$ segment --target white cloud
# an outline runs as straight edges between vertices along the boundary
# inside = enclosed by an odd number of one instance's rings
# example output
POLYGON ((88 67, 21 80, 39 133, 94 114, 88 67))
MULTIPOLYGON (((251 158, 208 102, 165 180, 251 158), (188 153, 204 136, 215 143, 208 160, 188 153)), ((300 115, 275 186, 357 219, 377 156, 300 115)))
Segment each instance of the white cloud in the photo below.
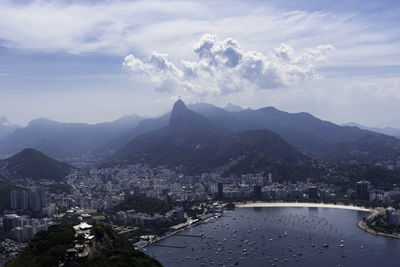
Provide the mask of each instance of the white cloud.
MULTIPOLYGON (((147 115, 169 110, 172 96, 180 95, 198 101, 206 101, 224 106, 228 102, 254 107, 273 105, 288 111, 308 111, 327 119, 377 123, 397 116, 400 101, 398 77, 400 62, 400 28, 398 24, 399 5, 391 4, 386 9, 367 13, 341 8, 343 3, 335 4, 340 8, 313 8, 293 10, 291 1, 286 1, 290 5, 273 6, 282 1, 152 1, 46 1, 42 0, 22 1, 2 0, 0 4, 0 46, 15 49, 23 54, 46 53, 55 54, 54 61, 60 60, 57 54, 75 54, 96 58, 100 64, 114 64, 130 53, 134 55, 125 59, 123 67, 136 77, 134 83, 122 74, 109 83, 102 82, 95 68, 89 70, 95 74, 89 82, 69 79, 71 83, 32 82, 22 79, 14 79, 19 73, 2 60, 0 72, 13 72, 11 77, 0 74, 1 87, 0 98, 2 109, 15 110, 14 115, 7 114, 14 122, 17 112, 22 124, 34 116, 44 116, 40 111, 44 110, 43 99, 54 104, 45 111, 52 116, 56 110, 60 110, 57 115, 65 119, 69 116, 82 120, 111 118, 110 111, 134 112, 141 107, 147 115), (65 107, 69 115, 64 115, 58 107, 66 102, 58 93, 49 98, 50 88, 65 92, 74 101, 84 95, 79 114, 76 108, 65 107), (21 92, 11 88, 22 88, 28 85, 32 94, 23 93, 24 105, 15 105, 21 98, 21 92), (116 104, 106 111, 102 106, 113 97, 116 104), (157 90, 170 92, 162 95, 148 88, 151 83, 157 90), (95 115, 84 117, 80 114, 88 114, 88 102, 95 115), (153 103, 157 98, 169 99, 154 107, 153 103), (113 63, 101 59, 104 54, 113 59, 113 63), (110 91, 109 95, 99 94, 100 89, 110 91), (261 88, 282 88, 279 90, 255 90, 261 88), (69 92, 69 87, 80 88, 69 92), (220 40, 211 35, 204 33, 214 33, 220 40), (156 50, 166 54, 152 53, 156 50), (323 74, 327 79, 319 79, 323 74)), ((309 5, 308 1, 299 1, 298 6, 309 5)), ((25 62, 14 61, 16 65, 24 67, 25 62)), ((45 64, 41 64, 42 71, 47 73, 45 64)), ((93 66, 81 66, 88 69, 93 66)))
POLYGON ((293 85, 297 82, 321 77, 316 73, 313 63, 326 59, 327 51, 334 48, 330 45, 320 45, 301 54, 297 55, 292 47, 284 44, 265 55, 260 52, 243 50, 237 41, 231 38, 220 41, 216 35, 204 34, 198 43, 194 46, 193 51, 199 58, 195 61, 182 60, 180 68, 167 60, 167 55, 153 52, 146 63, 132 55, 126 56, 123 63, 124 68, 135 76, 144 76, 148 81, 152 82, 157 90, 164 91, 184 90, 197 95, 225 95, 243 90, 247 88, 262 89, 275 89, 293 85))
MULTIPOLYGON (((7 47, 48 53, 63 52, 74 54, 96 53, 103 54, 125 55, 132 50, 141 55, 154 51, 163 51, 169 54, 173 62, 175 58, 185 58, 191 54, 190 50, 181 47, 188 47, 204 33, 212 32, 222 38, 231 37, 237 40, 248 50, 254 50, 266 53, 283 42, 299 50, 319 44, 328 43, 336 47, 335 56, 335 64, 355 64, 359 65, 372 64, 399 64, 398 48, 400 31, 396 24, 385 19, 377 19, 373 15, 369 16, 350 13, 340 14, 324 11, 315 12, 300 10, 279 10, 266 3, 249 1, 102 1, 30 1, 25 4, 17 4, 10 0, 0 2, 0 44, 7 47)), ((378 16, 391 17, 384 13, 378 16)))
POLYGON ((154 84, 156 90, 161 91, 172 91, 176 89, 178 85, 178 80, 183 77, 183 73, 172 63, 168 61, 166 54, 156 53, 158 52, 153 52, 149 58, 147 63, 145 63, 139 59, 132 55, 126 56, 123 63, 124 68, 134 76, 141 76, 145 78, 153 84, 154 84))

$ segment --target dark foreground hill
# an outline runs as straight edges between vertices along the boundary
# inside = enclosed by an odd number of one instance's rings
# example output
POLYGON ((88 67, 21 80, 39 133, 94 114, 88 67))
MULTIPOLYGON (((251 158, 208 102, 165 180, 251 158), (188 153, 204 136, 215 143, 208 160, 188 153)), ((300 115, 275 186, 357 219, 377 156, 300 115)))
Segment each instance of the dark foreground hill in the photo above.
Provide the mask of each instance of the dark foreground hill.
MULTIPOLYGON (((90 248, 90 252, 87 258, 78 259, 70 265, 65 266, 106 267, 115 266, 138 267, 147 266, 145 267, 161 266, 160 263, 141 252, 134 249, 127 239, 114 233, 110 228, 100 225, 95 225, 91 231, 95 238, 90 248)), ((64 262, 67 249, 74 247, 75 233, 72 225, 57 225, 49 228, 48 232, 42 231, 36 234, 33 240, 18 254, 17 258, 6 265, 8 267, 16 267, 27 266, 32 267, 55 266, 59 266, 59 264, 64 262)))
POLYGON ((68 175, 72 167, 69 165, 51 158, 40 152, 34 149, 25 149, 20 152, 2 162, 4 174, 8 177, 15 178, 49 179, 59 180, 68 175))
POLYGON ((240 174, 252 172, 275 171, 282 168, 290 168, 310 161, 309 158, 290 145, 278 135, 268 130, 250 130, 238 132, 228 131, 201 115, 187 108, 183 101, 179 100, 174 105, 168 125, 157 130, 138 136, 116 153, 114 160, 132 163, 144 162, 153 165, 161 165, 165 164, 171 167, 181 167, 189 173, 195 173, 208 172, 223 166, 225 173, 232 173, 240 174))

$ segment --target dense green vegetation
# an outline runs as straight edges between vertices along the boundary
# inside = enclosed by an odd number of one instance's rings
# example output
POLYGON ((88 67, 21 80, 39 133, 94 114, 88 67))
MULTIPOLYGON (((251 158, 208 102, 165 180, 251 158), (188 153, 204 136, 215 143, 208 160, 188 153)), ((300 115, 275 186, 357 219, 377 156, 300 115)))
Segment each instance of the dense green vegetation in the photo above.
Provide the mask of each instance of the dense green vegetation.
POLYGON ((131 197, 124 202, 116 206, 112 209, 113 212, 117 211, 136 210, 134 211, 138 213, 140 212, 153 215, 151 214, 157 213, 164 214, 172 209, 172 205, 162 200, 154 198, 144 197, 131 197))
POLYGON ((367 226, 377 232, 392 234, 396 233, 400 234, 400 226, 395 227, 393 224, 387 223, 384 215, 383 214, 379 214, 371 219, 366 221, 367 226))
MULTIPOLYGON (((2 228, 0 228, 0 241, 2 241, 6 239, 11 239, 13 238, 13 234, 10 232, 3 231, 5 230, 2 228)), ((4 248, 0 246, 0 253, 3 249, 4 251, 4 248)))
POLYGON ((389 170, 385 168, 377 166, 367 165, 349 165, 347 166, 342 166, 338 169, 345 175, 349 178, 349 183, 346 185, 350 188, 355 188, 356 181, 365 180, 370 181, 374 186, 376 188, 386 190, 392 190, 395 184, 400 185, 400 170, 389 170))
POLYGON ((5 209, 10 209, 10 194, 11 192, 14 188, 11 184, 6 181, 2 179, 0 179, 0 210, 1 214, 5 209))
MULTIPOLYGON (((100 225, 95 225, 91 232, 95 235, 96 240, 92 248, 94 252, 93 257, 78 259, 73 266, 94 266, 98 267, 119 266, 133 266, 137 267, 144 266, 148 267, 155 266, 162 266, 155 260, 150 258, 143 253, 135 250, 126 238, 115 234, 110 228, 100 225)), ((66 249, 73 247, 75 236, 75 232, 71 225, 59 225, 50 227, 48 232, 39 232, 24 250, 18 254, 17 258, 6 265, 8 267, 18 267, 22 266, 37 267, 58 266, 58 264, 64 260, 66 249)))
POLYGON ((59 180, 63 178, 69 174, 71 166, 65 163, 60 162, 47 156, 39 151, 32 149, 25 149, 13 156, 5 160, 6 164, 6 172, 9 176, 17 178, 49 179, 59 180))
POLYGON ((163 266, 155 260, 150 258, 143 253, 134 249, 127 239, 119 235, 117 235, 109 228, 105 227, 101 225, 98 225, 92 228, 97 240, 103 241, 103 243, 109 243, 106 247, 101 249, 100 253, 95 254, 93 258, 81 260, 77 262, 74 266, 85 267, 107 267, 111 266, 126 267, 135 267, 144 266, 148 267, 155 266, 163 266))
POLYGON ((14 267, 27 266, 32 267, 41 266, 58 266, 59 261, 63 260, 67 249, 73 246, 73 243, 75 232, 72 225, 59 225, 50 227, 48 231, 42 231, 37 233, 34 238, 24 250, 18 254, 18 257, 7 265, 7 267, 14 267))
POLYGON ((56 184, 50 185, 49 189, 49 193, 63 194, 62 193, 70 194, 73 187, 67 184, 62 183, 58 183, 56 184))

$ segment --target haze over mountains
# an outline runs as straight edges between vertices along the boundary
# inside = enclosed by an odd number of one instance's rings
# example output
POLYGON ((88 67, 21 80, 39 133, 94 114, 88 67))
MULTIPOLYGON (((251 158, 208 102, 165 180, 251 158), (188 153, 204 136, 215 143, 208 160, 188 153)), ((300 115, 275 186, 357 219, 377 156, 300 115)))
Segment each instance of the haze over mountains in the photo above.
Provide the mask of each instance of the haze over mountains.
POLYGON ((34 148, 50 156, 61 159, 65 158, 76 157, 90 153, 100 146, 124 133, 129 129, 136 126, 143 118, 136 115, 125 116, 115 121, 91 125, 82 123, 62 123, 43 118, 34 120, 29 123, 27 127, 21 128, 16 130, 12 133, 0 139, 0 154, 4 156, 9 156, 16 153, 25 148, 34 148))
POLYGON ((13 133, 16 129, 20 128, 20 126, 14 124, 8 121, 6 117, 0 117, 0 138, 1 138, 9 134, 13 133))
POLYGON ((241 111, 242 109, 241 107, 237 105, 233 105, 232 103, 228 103, 226 107, 224 109, 227 111, 233 112, 237 111, 241 111))
POLYGON ((248 130, 240 132, 229 131, 203 116, 187 108, 183 101, 179 99, 173 107, 168 125, 154 131, 139 136, 119 150, 115 155, 114 159, 132 163, 142 162, 154 165, 160 165, 165 164, 171 167, 182 166, 188 173, 199 173, 217 169, 222 166, 228 165, 225 171, 236 169, 235 173, 247 173, 251 171, 266 171, 298 164, 310 159, 290 145, 278 135, 268 130, 248 130))
POLYGON ((391 136, 398 138, 400 138, 400 130, 399 128, 389 127, 380 128, 378 127, 370 127, 364 126, 360 124, 352 122, 348 123, 342 124, 342 126, 348 126, 355 127, 379 133, 391 136))
POLYGON ((237 131, 255 129, 268 129, 277 133, 289 143, 310 156, 317 158, 331 160, 347 160, 350 158, 363 162, 371 162, 386 158, 399 153, 399 140, 391 137, 366 130, 362 130, 354 127, 340 126, 330 122, 321 120, 307 113, 289 113, 277 110, 273 107, 267 107, 256 110, 247 109, 240 112, 226 112, 225 110, 213 108, 203 113, 203 104, 201 109, 191 106, 190 108, 201 113, 209 118, 213 122, 230 131, 237 131))
POLYGON ((330 122, 321 120, 307 113, 290 113, 278 110, 273 107, 267 107, 256 110, 246 109, 230 104, 223 109, 206 103, 191 104, 187 106, 180 100, 175 103, 171 112, 157 118, 144 119, 135 115, 128 116, 112 122, 93 125, 77 123, 61 123, 43 119, 33 120, 27 127, 19 129, 0 139, 0 152, 3 156, 13 154, 25 148, 34 148, 52 157, 60 159, 89 155, 95 155, 103 159, 118 160, 122 162, 144 162, 155 164, 183 165, 190 172, 203 171, 223 166, 232 168, 232 161, 241 171, 247 170, 268 169, 277 162, 295 165, 311 159, 318 159, 334 161, 345 161, 354 160, 361 163, 373 163, 400 155, 400 140, 390 136, 350 126, 340 126, 330 122), (237 159, 242 159, 239 164, 237 159))

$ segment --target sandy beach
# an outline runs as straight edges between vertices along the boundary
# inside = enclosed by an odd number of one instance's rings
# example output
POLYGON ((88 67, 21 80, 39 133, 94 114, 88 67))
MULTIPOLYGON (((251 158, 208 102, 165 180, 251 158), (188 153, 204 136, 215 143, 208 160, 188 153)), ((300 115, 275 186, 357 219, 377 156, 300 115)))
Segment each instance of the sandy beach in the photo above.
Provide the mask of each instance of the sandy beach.
POLYGON ((345 209, 363 211, 371 212, 373 210, 371 209, 354 206, 330 204, 316 203, 302 203, 296 202, 292 203, 288 202, 287 203, 283 202, 256 202, 254 203, 239 203, 235 206, 239 208, 252 207, 315 207, 328 208, 345 209))

